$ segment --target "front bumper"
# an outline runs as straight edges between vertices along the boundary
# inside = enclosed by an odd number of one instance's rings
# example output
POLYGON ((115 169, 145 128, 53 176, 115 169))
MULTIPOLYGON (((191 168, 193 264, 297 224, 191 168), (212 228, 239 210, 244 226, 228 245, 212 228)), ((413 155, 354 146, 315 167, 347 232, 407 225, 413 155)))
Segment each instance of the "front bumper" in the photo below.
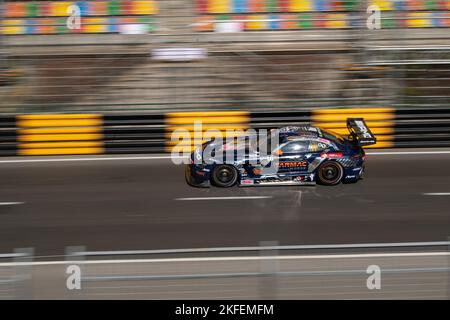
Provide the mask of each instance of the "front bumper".
POLYGON ((195 187, 210 187, 209 174, 208 175, 204 172, 197 169, 195 165, 186 165, 185 168, 185 178, 188 185, 195 187), (200 171, 203 174, 199 174, 200 171))

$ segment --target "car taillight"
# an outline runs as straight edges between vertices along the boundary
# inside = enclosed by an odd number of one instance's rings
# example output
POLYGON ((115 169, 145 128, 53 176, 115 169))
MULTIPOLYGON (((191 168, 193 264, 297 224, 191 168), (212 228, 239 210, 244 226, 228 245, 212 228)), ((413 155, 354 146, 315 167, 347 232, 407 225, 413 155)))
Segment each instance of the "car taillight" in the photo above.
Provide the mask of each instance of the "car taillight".
POLYGON ((330 152, 326 153, 322 153, 321 156, 323 158, 341 158, 343 157, 343 153, 341 152, 330 152))

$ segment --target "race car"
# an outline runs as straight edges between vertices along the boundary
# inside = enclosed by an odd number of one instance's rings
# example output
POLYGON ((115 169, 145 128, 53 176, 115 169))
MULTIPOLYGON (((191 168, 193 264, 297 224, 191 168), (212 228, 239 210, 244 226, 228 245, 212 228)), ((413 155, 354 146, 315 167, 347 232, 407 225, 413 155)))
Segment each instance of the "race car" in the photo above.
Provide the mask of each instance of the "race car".
MULTIPOLYGON (((347 125, 350 134, 345 137, 339 134, 313 126, 289 126, 275 129, 278 137, 274 147, 269 148, 272 152, 262 155, 258 150, 244 146, 233 145, 234 151, 244 147, 246 152, 240 152, 241 156, 233 157, 232 161, 225 161, 223 157, 214 157, 214 152, 205 154, 206 149, 229 150, 230 145, 221 141, 219 145, 213 140, 209 141, 196 148, 190 157, 190 164, 186 165, 185 174, 186 180, 189 185, 199 187, 208 187, 212 185, 219 187, 230 187, 236 185, 243 187, 254 186, 283 185, 304 185, 319 184, 329 186, 337 185, 342 182, 347 183, 356 182, 363 177, 365 166, 365 153, 362 147, 376 143, 376 139, 362 118, 347 118, 347 125)), ((240 154, 236 151, 234 155, 240 154)))

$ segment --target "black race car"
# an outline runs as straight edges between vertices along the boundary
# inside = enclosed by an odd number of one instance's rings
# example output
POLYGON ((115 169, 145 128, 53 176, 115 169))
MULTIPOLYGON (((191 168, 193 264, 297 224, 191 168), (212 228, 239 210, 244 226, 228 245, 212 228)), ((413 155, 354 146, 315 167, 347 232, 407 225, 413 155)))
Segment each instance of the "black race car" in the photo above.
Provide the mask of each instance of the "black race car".
POLYGON ((342 182, 355 182, 362 178, 364 171, 365 153, 362 146, 376 144, 376 139, 362 118, 349 118, 346 123, 350 134, 346 137, 314 126, 289 126, 276 129, 277 141, 272 140, 267 142, 271 145, 271 152, 263 154, 256 148, 249 148, 248 143, 241 145, 219 142, 212 140, 202 144, 191 153, 190 163, 186 167, 185 175, 187 183, 192 186, 207 187, 211 184, 218 187, 229 187, 234 186, 301 185, 318 183, 324 185, 336 185, 342 182), (227 161, 223 156, 217 157, 217 151, 228 151, 233 150, 233 159, 227 161), (236 152, 242 150, 246 152, 236 152))

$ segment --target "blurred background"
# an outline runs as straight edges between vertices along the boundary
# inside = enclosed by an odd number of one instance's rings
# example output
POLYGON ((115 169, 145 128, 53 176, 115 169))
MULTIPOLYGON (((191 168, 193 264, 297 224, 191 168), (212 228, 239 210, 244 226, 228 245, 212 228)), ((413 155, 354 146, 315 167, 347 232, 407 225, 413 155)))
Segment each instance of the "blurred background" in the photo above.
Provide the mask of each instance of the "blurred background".
POLYGON ((157 0, 66 1, 20 1, 2 0, 1 47, 1 89, 0 113, 111 111, 201 109, 224 109, 291 108, 359 106, 446 106, 449 96, 450 1, 444 0, 339 1, 325 0, 157 0), (375 4, 381 11, 381 30, 369 30, 366 21, 372 21, 366 9, 375 4))

